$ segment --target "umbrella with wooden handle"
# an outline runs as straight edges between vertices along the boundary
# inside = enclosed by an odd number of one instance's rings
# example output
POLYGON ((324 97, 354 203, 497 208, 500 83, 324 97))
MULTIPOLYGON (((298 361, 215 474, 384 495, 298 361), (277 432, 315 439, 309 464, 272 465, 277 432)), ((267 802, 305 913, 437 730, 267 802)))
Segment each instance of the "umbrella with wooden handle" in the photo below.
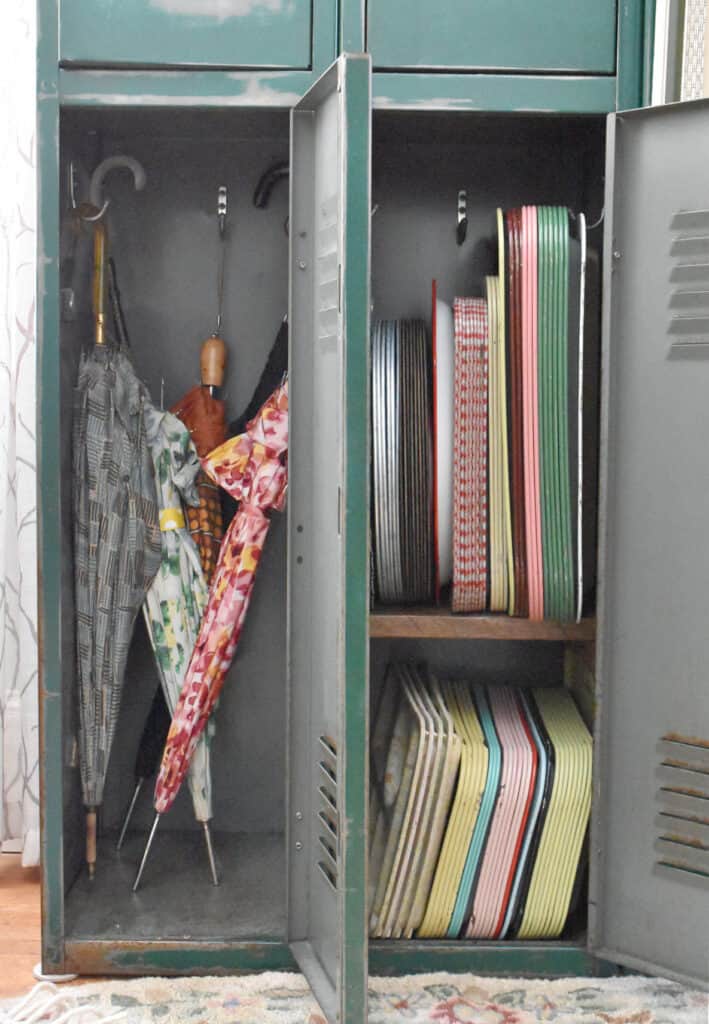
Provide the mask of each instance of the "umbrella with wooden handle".
MULTIPOLYGON (((72 434, 74 558, 76 615, 77 686, 79 702, 79 746, 82 795, 86 810, 86 858, 91 878, 95 872, 97 821, 121 700, 128 651, 137 614, 160 562, 160 536, 153 469, 144 430, 143 411, 148 395, 125 352, 107 343, 105 315, 105 268, 106 230, 96 196, 108 166, 100 165, 92 179, 92 207, 80 214, 94 224, 93 298, 94 302, 94 345, 81 358, 75 394, 72 434)), ((126 163, 135 175, 134 161, 126 163)), ((138 188, 145 181, 136 176, 138 188)), ((110 167, 121 163, 116 157, 110 167)))
MULTIPOLYGON (((217 283, 217 308, 215 332, 202 343, 200 354, 200 384, 189 391, 171 410, 188 428, 201 459, 225 441, 227 432, 224 403, 214 393, 223 386, 227 362, 227 347, 222 336, 224 277, 226 246, 227 189, 221 185, 218 190, 217 211, 219 235, 219 249, 217 283)), ((187 511, 190 532, 198 548, 207 583, 211 581, 224 532, 224 527, 219 488, 202 472, 197 482, 199 507, 187 511)))

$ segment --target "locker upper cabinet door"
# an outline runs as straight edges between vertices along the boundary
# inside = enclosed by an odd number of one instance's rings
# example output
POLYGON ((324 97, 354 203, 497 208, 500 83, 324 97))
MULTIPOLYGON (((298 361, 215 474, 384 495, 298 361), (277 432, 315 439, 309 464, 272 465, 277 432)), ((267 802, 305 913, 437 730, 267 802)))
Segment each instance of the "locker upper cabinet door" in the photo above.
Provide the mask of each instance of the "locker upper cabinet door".
POLYGON ((426 0, 369 0, 367 7, 367 48, 371 52, 375 69, 519 71, 577 72, 607 74, 615 73, 616 27, 616 0, 547 0, 543 3, 532 3, 527 0, 448 0, 444 3, 432 4, 426 0))
POLYGON ((600 725, 592 846, 591 943, 601 954, 621 963, 707 983, 709 955, 709 452, 709 103, 702 101, 618 114, 610 118, 606 188, 603 473, 600 626, 598 653, 600 725))
POLYGON ((368 403, 370 135, 370 65, 366 55, 340 57, 291 113, 291 255, 290 346, 289 565, 289 937, 295 956, 329 1020, 358 1024, 366 1020, 367 933, 365 920, 367 655, 368 571, 368 403))
POLYGON ((311 60, 311 31, 312 13, 310 0, 291 0, 286 4, 265 0, 107 0, 60 0, 60 58, 64 63, 112 65, 229 67, 308 68, 311 60))

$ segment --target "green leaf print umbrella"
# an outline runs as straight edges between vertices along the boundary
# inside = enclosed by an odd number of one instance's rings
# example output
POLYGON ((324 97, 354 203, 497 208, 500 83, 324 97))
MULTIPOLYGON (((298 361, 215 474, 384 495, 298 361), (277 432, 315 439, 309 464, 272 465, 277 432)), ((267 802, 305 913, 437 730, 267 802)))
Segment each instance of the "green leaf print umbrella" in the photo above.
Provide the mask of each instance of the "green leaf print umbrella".
MULTIPOLYGON (((143 607, 144 616, 154 653, 162 687, 170 714, 174 713, 199 630, 208 596, 208 589, 197 548, 188 528, 183 505, 199 506, 199 495, 197 489, 200 461, 188 430, 176 416, 146 403, 144 415, 147 440, 154 464, 162 544, 161 564, 148 592, 143 607)), ((195 815, 204 830, 214 885, 218 884, 208 824, 212 816, 212 792, 210 758, 211 726, 201 735, 189 768, 188 779, 195 815)))

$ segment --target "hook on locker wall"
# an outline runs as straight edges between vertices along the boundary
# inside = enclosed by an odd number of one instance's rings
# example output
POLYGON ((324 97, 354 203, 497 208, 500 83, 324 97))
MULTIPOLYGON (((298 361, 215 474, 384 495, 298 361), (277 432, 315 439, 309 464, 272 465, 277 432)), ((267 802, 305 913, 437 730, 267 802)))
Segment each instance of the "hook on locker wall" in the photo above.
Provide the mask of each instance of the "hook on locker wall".
POLYGON ((457 211, 456 238, 458 246, 462 245, 466 239, 468 222, 467 215, 467 190, 459 190, 457 198, 457 211))
POLYGON ((228 206, 228 193, 226 184, 218 186, 217 207, 217 212, 220 235, 224 236, 228 206))

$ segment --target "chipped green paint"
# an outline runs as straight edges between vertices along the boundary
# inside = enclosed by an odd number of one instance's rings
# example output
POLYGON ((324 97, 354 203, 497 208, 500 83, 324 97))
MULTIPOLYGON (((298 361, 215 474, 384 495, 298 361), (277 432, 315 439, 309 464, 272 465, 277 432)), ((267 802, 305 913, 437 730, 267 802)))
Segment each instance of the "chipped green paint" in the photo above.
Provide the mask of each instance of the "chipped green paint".
POLYGON ((42 961, 46 971, 60 970, 63 962, 63 899, 61 653, 61 608, 60 417, 59 275, 59 108, 57 75, 58 61, 58 20, 56 0, 42 0, 39 5, 37 59, 38 224, 37 277, 37 403, 39 659, 42 906, 42 961))
POLYGON ((374 107, 384 109, 411 109, 511 112, 606 113, 615 110, 616 94, 616 79, 610 76, 598 77, 491 74, 389 73, 374 73, 373 80, 374 107))
POLYGON ((585 976, 608 976, 619 972, 616 966, 591 956, 583 945, 559 942, 501 942, 497 943, 475 942, 401 941, 393 942, 380 941, 370 943, 369 954, 370 973, 374 975, 399 975, 440 970, 457 973, 471 972, 476 974, 536 977, 585 976))
POLYGON ((269 72, 106 70, 64 70, 59 73, 60 98, 62 106, 210 107, 291 108, 318 77, 310 71, 269 72))
POLYGON ((151 942, 70 940, 66 944, 66 968, 79 974, 102 975, 234 974, 270 970, 296 970, 297 966, 287 944, 278 942, 256 942, 252 943, 168 942, 157 940, 151 942))

